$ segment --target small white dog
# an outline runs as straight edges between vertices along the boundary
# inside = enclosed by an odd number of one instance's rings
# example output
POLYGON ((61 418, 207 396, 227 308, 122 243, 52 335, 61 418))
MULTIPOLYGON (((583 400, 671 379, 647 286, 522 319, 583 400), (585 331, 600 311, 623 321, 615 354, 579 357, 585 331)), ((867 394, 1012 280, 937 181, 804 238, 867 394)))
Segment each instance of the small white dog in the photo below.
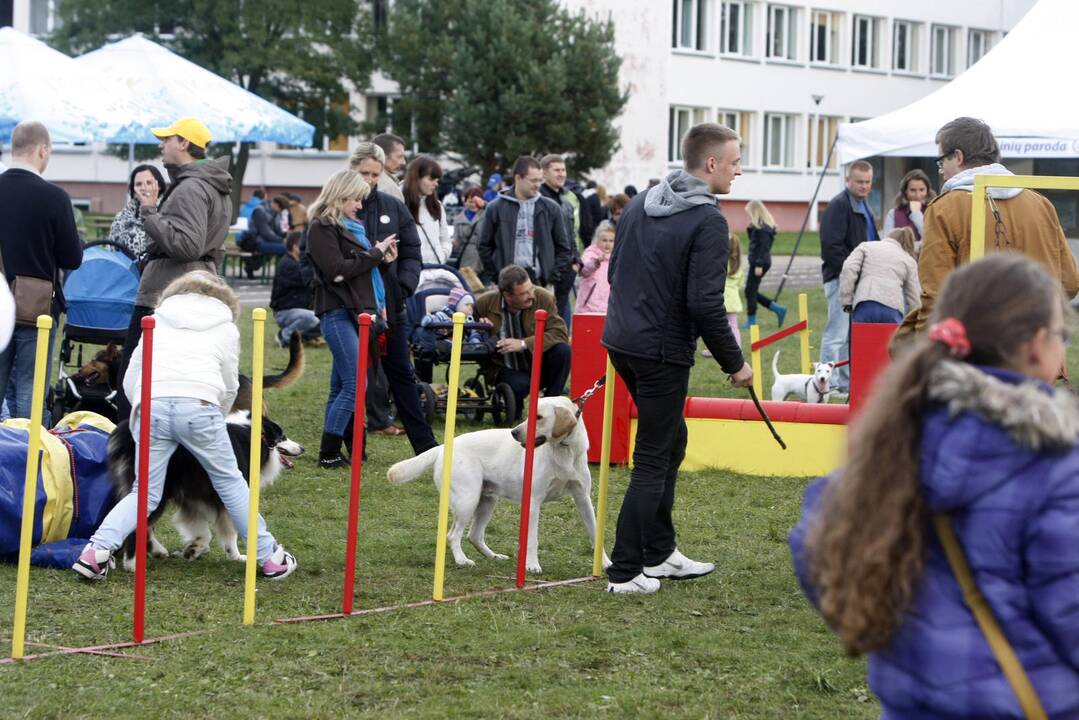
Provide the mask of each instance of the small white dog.
POLYGON ((788 396, 793 395, 803 402, 814 403, 828 403, 831 394, 830 378, 835 367, 835 362, 821 363, 813 363, 813 374, 800 374, 780 375, 777 364, 781 352, 777 351, 774 356, 772 366, 774 378, 771 394, 773 401, 784 401, 788 396))
MULTIPOLYGON (((492 551, 485 542, 485 532, 499 497, 521 503, 527 425, 523 423, 512 429, 490 429, 465 434, 455 438, 450 501, 455 521, 447 536, 457 566, 471 566, 476 564, 464 554, 461 543, 466 528, 472 523, 469 540, 486 558, 503 560, 509 557, 492 551)), ((595 542, 595 514, 591 498, 591 476, 587 461, 588 438, 585 426, 571 400, 560 396, 541 398, 538 407, 534 467, 526 566, 530 573, 542 572, 538 559, 538 532, 540 505, 568 494, 572 497, 593 547, 595 542)), ((397 463, 388 470, 388 481, 394 485, 408 482, 431 470, 436 489, 440 488, 444 447, 440 445, 412 458, 397 463)), ((603 568, 611 563, 603 553, 603 568)))

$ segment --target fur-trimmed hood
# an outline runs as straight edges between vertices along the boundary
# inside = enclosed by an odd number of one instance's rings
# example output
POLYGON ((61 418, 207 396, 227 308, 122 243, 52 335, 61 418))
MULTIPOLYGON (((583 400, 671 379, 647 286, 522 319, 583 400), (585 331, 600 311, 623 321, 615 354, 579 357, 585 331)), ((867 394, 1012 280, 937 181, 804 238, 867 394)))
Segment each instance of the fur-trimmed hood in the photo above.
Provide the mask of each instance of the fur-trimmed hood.
POLYGON ((169 284, 161 294, 160 303, 163 304, 166 299, 172 296, 183 295, 202 295, 216 300, 223 304, 231 313, 233 322, 238 322, 240 315, 240 307, 238 299, 232 289, 216 276, 204 271, 189 272, 169 284))

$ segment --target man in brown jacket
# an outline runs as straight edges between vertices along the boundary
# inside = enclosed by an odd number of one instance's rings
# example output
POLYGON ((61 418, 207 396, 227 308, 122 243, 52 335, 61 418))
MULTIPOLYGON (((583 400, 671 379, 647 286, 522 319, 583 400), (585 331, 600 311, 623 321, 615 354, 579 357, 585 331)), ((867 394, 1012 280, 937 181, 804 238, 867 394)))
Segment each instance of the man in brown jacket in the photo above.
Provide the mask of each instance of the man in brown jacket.
POLYGON ((519 415, 530 389, 532 355, 535 343, 536 311, 543 308, 548 314, 542 351, 543 356, 540 380, 540 388, 545 396, 562 395, 570 373, 571 354, 565 322, 558 314, 554 295, 548 290, 534 286, 527 272, 522 267, 511 264, 502 269, 498 277, 498 289, 480 295, 475 302, 474 316, 477 321, 486 320, 491 323, 491 334, 496 340, 497 356, 493 358, 490 370, 497 373, 497 382, 505 382, 512 388, 517 402, 515 411, 519 415))
MULTIPOLYGON (((944 125, 938 132, 936 138, 940 154, 937 163, 944 181, 941 194, 930 203, 925 212, 923 243, 919 259, 919 277, 921 285, 921 306, 907 315, 896 337, 909 336, 925 328, 937 296, 950 272, 970 259, 972 195, 975 175, 1012 175, 1000 162, 999 147, 988 125, 974 118, 961 117, 944 125)), ((1079 292, 1079 269, 1066 241, 1055 209, 1045 197, 1033 190, 1014 188, 988 188, 986 201, 985 252, 1011 251, 1018 252, 1042 263, 1053 277, 1058 279, 1069 301, 1079 292)))

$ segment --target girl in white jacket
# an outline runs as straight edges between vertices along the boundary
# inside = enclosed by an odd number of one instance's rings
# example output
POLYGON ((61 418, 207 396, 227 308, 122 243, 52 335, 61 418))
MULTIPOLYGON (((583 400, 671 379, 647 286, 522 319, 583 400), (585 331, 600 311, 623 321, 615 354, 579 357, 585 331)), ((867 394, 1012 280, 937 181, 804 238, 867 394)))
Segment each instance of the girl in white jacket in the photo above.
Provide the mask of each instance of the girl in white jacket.
MULTIPOLYGON (((426 155, 419 155, 410 162, 405 174, 402 190, 406 204, 416 223, 424 265, 447 265, 453 248, 450 226, 444 209, 438 198, 437 189, 442 170, 438 162, 426 155)), ((460 284, 453 274, 445 270, 427 269, 422 271, 415 293, 433 286, 449 285, 454 286, 460 284)))
MULTIPOLYGON (((231 408, 238 390, 239 332, 234 322, 239 318, 239 303, 234 293, 214 274, 198 270, 179 277, 164 290, 155 313, 148 499, 148 512, 152 513, 160 502, 170 458, 180 445, 189 451, 204 468, 241 538, 248 538, 249 488, 239 469, 224 417, 231 408)), ((130 493, 110 511, 72 568, 82 577, 93 580, 104 579, 113 562, 111 556, 136 528, 138 477, 130 493)), ((259 515, 257 556, 264 576, 281 580, 291 574, 297 565, 295 558, 276 542, 259 515)), ((123 380, 124 391, 132 404, 130 430, 138 447, 142 375, 142 343, 140 339, 123 380)))

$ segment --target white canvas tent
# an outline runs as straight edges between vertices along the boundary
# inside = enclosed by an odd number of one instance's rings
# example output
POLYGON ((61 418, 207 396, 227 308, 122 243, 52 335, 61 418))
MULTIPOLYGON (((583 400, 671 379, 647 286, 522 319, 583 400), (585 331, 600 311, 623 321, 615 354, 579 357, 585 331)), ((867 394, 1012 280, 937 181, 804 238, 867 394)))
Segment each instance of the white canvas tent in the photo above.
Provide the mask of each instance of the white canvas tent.
POLYGON ((1005 158, 1046 158, 1079 157, 1079 92, 1075 88, 1075 72, 1079 65, 1075 52, 1079 26, 1079 0, 1040 0, 1005 38, 972 67, 939 90, 899 110, 866 121, 840 125, 836 149, 840 164, 874 156, 934 157, 939 153, 933 139, 939 127, 959 116, 977 117, 988 123, 996 135, 1005 158))

